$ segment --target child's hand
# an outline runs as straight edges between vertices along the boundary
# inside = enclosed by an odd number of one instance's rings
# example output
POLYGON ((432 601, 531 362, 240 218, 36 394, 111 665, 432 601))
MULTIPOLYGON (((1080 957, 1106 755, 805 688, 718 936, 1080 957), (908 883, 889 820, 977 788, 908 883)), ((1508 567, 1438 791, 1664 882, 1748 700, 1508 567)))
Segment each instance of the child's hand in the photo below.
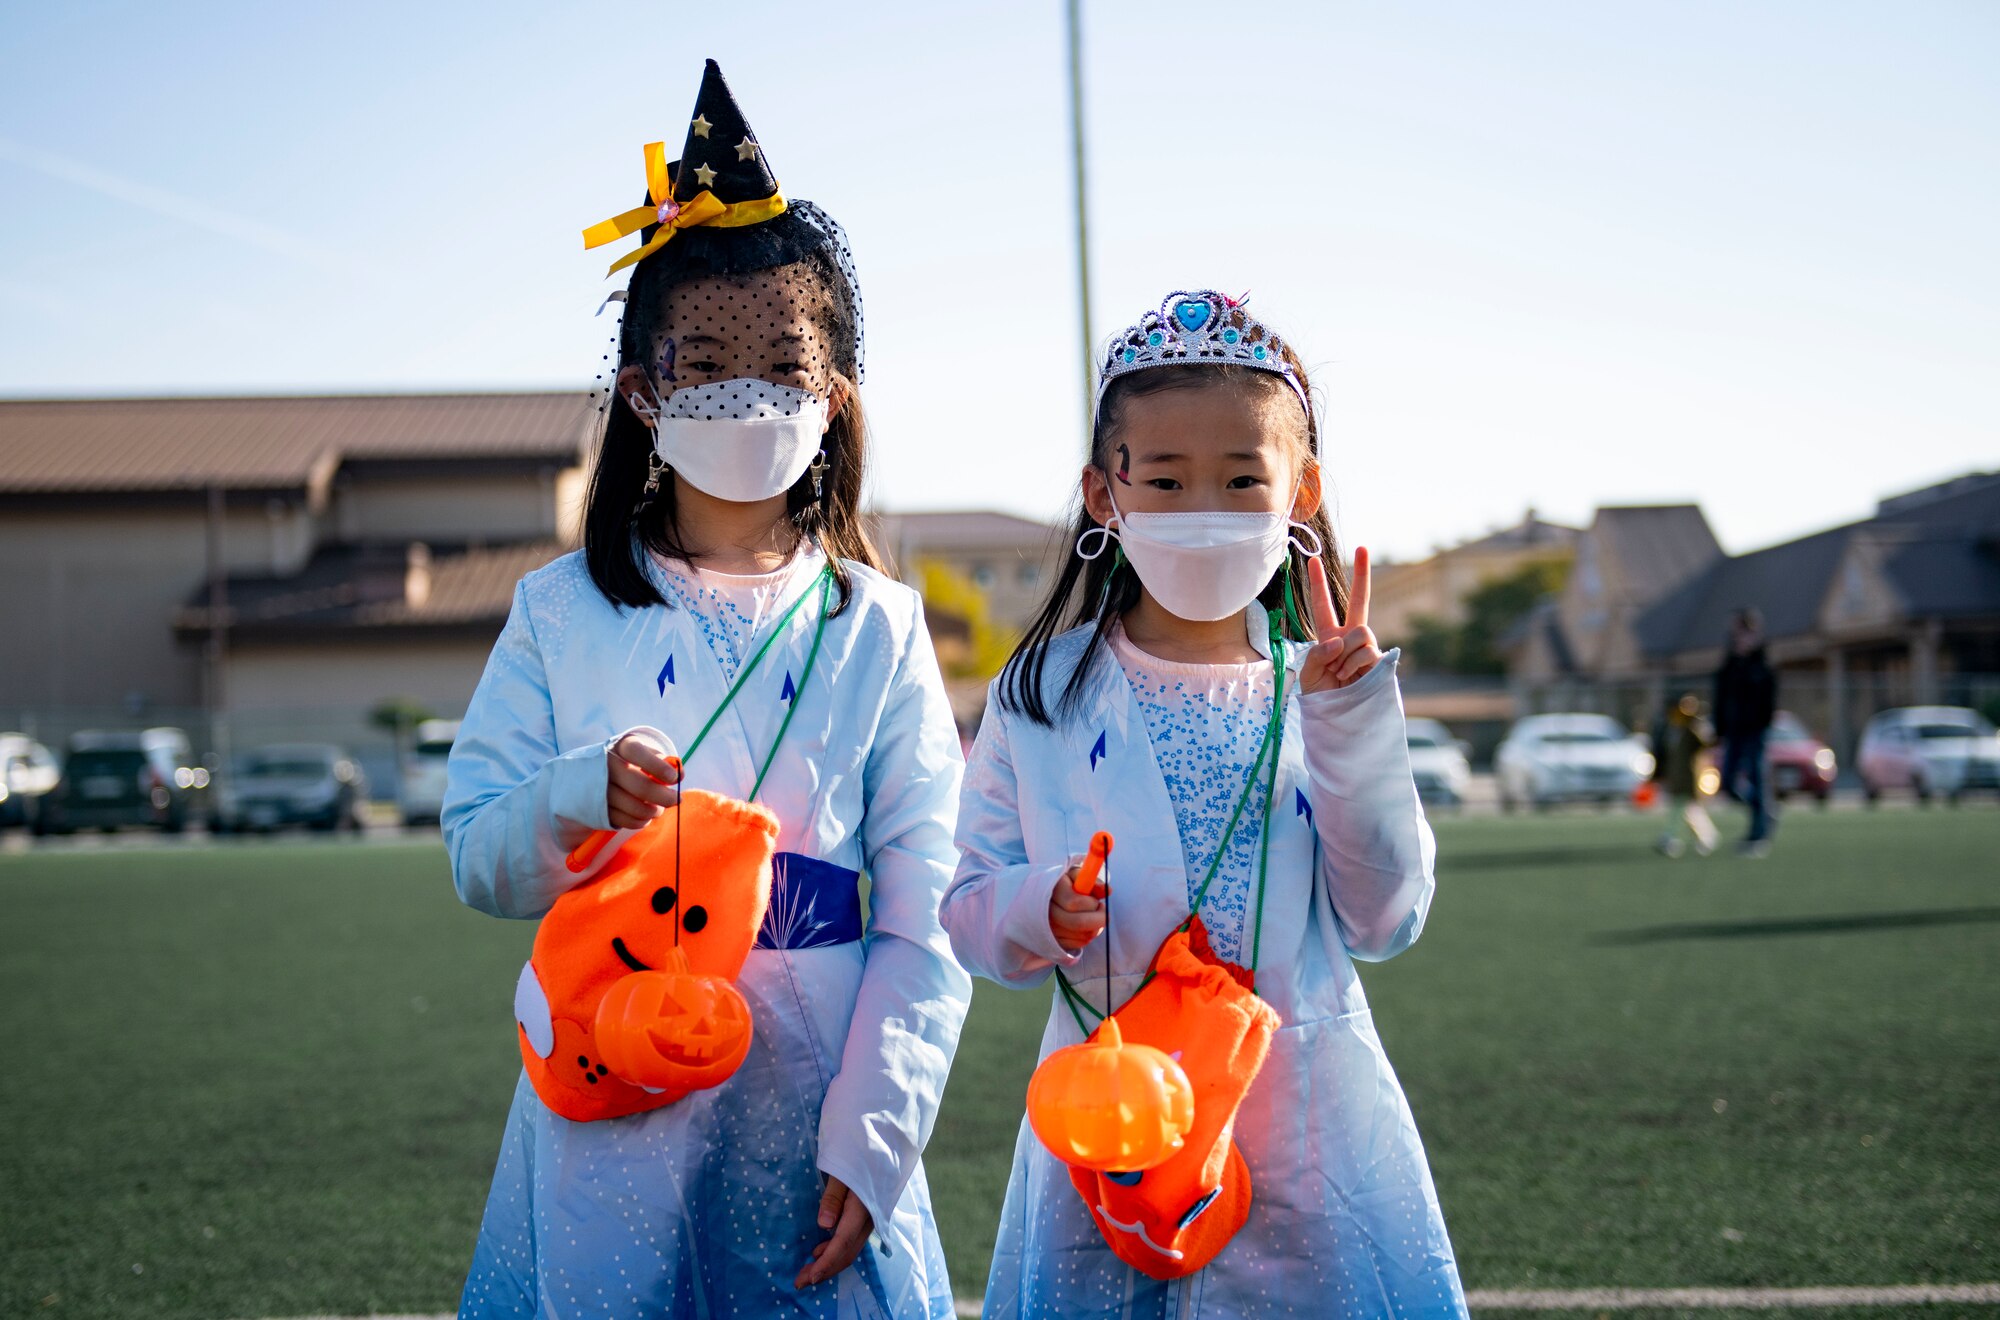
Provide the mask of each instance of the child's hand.
POLYGON ((1367 622, 1370 588, 1370 560, 1366 547, 1357 547, 1354 557, 1353 581, 1346 622, 1339 621, 1324 565, 1317 556, 1309 561, 1307 603, 1318 642, 1307 651, 1300 669, 1301 686, 1306 693, 1347 686, 1364 676, 1381 660, 1383 654, 1367 622))
POLYGON ((607 752, 608 770, 607 804, 610 822, 615 829, 639 829, 660 815, 665 808, 678 805, 681 770, 679 758, 670 756, 652 739, 636 733, 622 736, 607 752))
POLYGON ((812 1248, 811 1258, 795 1277, 795 1288, 802 1290, 837 1275, 856 1260, 872 1229, 872 1216, 863 1204, 842 1181, 828 1174, 818 1213, 818 1227, 831 1233, 830 1239, 812 1248))
POLYGON ((1078 893, 1075 887, 1079 864, 1072 864, 1053 888, 1049 906, 1050 928, 1059 945, 1067 952, 1073 953, 1087 945, 1103 930, 1105 923, 1104 897, 1108 894, 1108 886, 1100 879, 1092 894, 1087 896, 1078 893))

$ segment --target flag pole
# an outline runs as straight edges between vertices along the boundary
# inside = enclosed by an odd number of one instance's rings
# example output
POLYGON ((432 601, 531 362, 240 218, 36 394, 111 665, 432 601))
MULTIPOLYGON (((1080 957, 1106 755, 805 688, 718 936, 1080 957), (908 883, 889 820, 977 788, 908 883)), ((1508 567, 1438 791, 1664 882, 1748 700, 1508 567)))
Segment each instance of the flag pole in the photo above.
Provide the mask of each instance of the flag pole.
POLYGON ((1083 405, 1087 448, 1094 418, 1095 370, 1090 307, 1090 284, 1082 72, 1080 0, 1066 0, 1067 20, 1067 41, 1076 223, 1078 303, 1083 373, 1083 405))

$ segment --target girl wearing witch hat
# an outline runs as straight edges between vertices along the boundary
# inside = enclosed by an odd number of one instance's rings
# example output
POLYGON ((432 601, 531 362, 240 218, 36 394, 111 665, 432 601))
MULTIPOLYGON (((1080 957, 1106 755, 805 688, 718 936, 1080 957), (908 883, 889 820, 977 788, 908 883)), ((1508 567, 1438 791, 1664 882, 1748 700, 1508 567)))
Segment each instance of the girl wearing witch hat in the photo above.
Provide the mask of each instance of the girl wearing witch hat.
MULTIPOLYGON (((936 918, 955 857, 951 837, 962 768, 956 734, 916 594, 885 575, 864 531, 860 296, 843 231, 820 209, 782 195, 761 147, 711 61, 677 163, 649 144, 645 204, 584 232, 589 247, 637 233, 641 244, 611 268, 630 268, 615 374, 589 490, 582 548, 525 577, 452 751, 444 823, 458 893, 467 904, 500 917, 539 918, 579 879, 564 859, 603 831, 639 829, 677 804, 680 782, 770 808, 779 825, 768 914, 736 982, 755 1026, 747 1057, 728 1081, 625 1116, 577 1122, 550 1111, 525 1075, 517 1086, 461 1306, 461 1315, 950 1316, 950 1292, 919 1157, 935 1115, 971 989, 936 918), (865 926, 857 882, 865 869, 871 883, 865 926)), ((643 917, 695 932, 704 920, 690 875, 684 897, 662 886, 643 917)), ((527 972, 516 1000, 524 1050, 548 1039, 548 999, 527 972)))
POLYGON ((994 689, 968 768, 958 832, 963 857, 941 913, 959 956, 976 973, 1015 987, 1059 980, 1042 1046, 1044 1056, 1094 1036, 1088 1056, 1159 1077, 1154 1134, 1171 1117, 1173 1143, 1153 1139, 1054 1063, 1036 1078, 1002 1213, 983 1314, 989 1317, 1462 1317, 1466 1302, 1413 1116, 1372 1023, 1355 964, 1393 957, 1417 939, 1432 900, 1434 843, 1411 779, 1394 651, 1383 655, 1367 625, 1368 566, 1361 550, 1347 589, 1321 496, 1318 433, 1305 372, 1295 353, 1235 300, 1207 291, 1176 294, 1113 340, 1101 366, 1091 461, 1082 468, 1074 552, 994 689), (1103 893, 1077 861, 1088 843, 1102 862, 1103 893), (1100 1131, 1133 1139, 1101 1148, 1100 1131))

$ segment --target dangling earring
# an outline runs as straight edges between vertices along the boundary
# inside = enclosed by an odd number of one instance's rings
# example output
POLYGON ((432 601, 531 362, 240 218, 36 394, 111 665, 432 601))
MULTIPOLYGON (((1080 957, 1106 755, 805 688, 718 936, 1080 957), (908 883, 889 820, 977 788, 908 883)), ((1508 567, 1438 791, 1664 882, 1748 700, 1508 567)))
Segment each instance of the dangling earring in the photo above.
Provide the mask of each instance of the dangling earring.
POLYGON ((830 466, 825 450, 821 448, 809 468, 813 486, 813 503, 818 504, 823 496, 824 477, 830 466))
POLYGON ((635 511, 647 507, 657 496, 662 484, 662 478, 672 470, 658 451, 654 450, 648 453, 648 470, 641 494, 635 505, 635 511))

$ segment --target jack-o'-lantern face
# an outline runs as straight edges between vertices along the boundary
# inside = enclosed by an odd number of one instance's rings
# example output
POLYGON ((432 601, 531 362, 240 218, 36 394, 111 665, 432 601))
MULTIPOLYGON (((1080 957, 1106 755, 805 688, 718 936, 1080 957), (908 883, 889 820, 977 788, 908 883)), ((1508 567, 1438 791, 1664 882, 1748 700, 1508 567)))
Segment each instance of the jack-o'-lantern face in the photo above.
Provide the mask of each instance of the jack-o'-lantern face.
POLYGON ((761 806, 690 788, 679 805, 623 841, 594 877, 562 896, 543 919, 517 1000, 524 1064, 540 1099, 557 1114, 582 1122, 658 1107, 712 1081, 694 1081, 726 1063, 715 1081, 732 1073, 749 1046, 748 1010, 732 985, 755 941, 769 897, 777 820, 761 806), (655 1025, 670 1045, 651 1044, 648 1032, 599 1041, 601 1003, 627 978, 637 983, 624 991, 627 1014, 648 1009, 660 1016, 655 1025), (685 1068, 682 1082, 666 1086, 631 1075, 659 1076, 648 1067, 685 1068), (548 1028, 535 1021, 537 996, 544 1004, 548 1028), (694 982, 718 977, 726 994, 694 982), (733 1042, 728 1049, 711 1050, 709 1039, 733 1042), (739 1038, 731 1033, 739 1015, 744 1026, 739 1038))
POLYGON ((628 1082, 661 1091, 689 1091, 717 1085, 732 1075, 750 1049, 753 1027, 747 1003, 728 979, 688 970, 685 953, 676 948, 665 970, 636 972, 617 980, 599 1003, 593 1033, 610 1071, 628 1082))
POLYGON ((1089 1041, 1055 1051, 1038 1066, 1030 1081, 1026 1107, 1033 1131, 1051 1153, 1071 1167, 1100 1171, 1139 1170, 1159 1165, 1181 1148, 1193 1122, 1193 1088, 1178 1061, 1156 1047, 1122 1040, 1118 1018, 1107 1019, 1089 1041))
POLYGON ((1200 957, 1189 948, 1189 932, 1170 936, 1155 959, 1153 979, 1114 1015, 1125 1044, 1151 1045, 1177 1060, 1193 1091, 1193 1117, 1179 1148, 1151 1167, 1118 1171, 1070 1167, 1071 1179, 1114 1253, 1140 1271, 1158 1279, 1180 1278, 1209 1264, 1246 1220, 1252 1196, 1248 1169, 1230 1134, 1237 1111, 1261 1067, 1279 1023, 1278 1014, 1215 962, 1200 957))

